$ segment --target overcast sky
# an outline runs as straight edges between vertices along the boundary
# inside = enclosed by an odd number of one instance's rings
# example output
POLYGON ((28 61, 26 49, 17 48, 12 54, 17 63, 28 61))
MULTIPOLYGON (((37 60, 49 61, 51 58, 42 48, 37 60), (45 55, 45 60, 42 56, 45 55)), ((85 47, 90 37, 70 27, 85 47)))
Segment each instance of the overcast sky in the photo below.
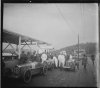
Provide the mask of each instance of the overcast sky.
POLYGON ((60 4, 55 3, 43 4, 27 4, 13 4, 15 3, 10 4, 7 3, 5 4, 4 5, 3 25, 3 28, 11 31, 26 35, 30 37, 36 38, 36 39, 44 41, 50 43, 57 49, 58 49, 78 43, 77 42, 77 38, 78 32, 80 37, 80 42, 95 42, 97 41, 97 37, 98 17, 98 5, 94 3, 90 4, 91 3, 86 4, 72 3, 73 4, 67 3, 60 4))

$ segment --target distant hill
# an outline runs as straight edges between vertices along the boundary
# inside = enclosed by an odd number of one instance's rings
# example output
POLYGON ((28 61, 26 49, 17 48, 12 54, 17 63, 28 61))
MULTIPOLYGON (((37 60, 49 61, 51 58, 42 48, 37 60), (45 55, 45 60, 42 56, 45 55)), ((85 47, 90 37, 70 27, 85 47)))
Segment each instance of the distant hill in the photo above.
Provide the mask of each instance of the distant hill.
MULTIPOLYGON (((98 44, 94 43, 82 43, 80 44, 79 45, 80 49, 85 49, 86 53, 89 54, 95 54, 96 52, 96 45, 98 44)), ((59 52, 64 50, 65 51, 70 54, 71 53, 75 52, 73 51, 79 48, 77 48, 78 46, 78 44, 77 44, 75 45, 74 45, 66 47, 60 49, 55 51, 55 53, 57 53, 58 55, 59 52)))

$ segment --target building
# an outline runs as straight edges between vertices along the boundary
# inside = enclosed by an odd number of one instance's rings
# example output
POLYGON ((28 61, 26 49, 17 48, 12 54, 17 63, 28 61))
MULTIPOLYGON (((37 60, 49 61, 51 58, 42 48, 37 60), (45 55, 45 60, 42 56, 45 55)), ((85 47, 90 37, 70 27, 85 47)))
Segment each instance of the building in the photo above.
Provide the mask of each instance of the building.
POLYGON ((38 53, 48 52, 52 52, 54 49, 55 48, 51 45, 45 45, 47 44, 43 45, 39 45, 38 49, 38 53))

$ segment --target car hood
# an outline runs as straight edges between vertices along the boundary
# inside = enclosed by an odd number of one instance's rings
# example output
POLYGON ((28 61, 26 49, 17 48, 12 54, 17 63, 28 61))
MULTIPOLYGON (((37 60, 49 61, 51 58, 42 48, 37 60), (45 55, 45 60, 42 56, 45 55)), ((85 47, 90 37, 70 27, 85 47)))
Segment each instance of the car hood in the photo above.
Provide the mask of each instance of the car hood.
POLYGON ((16 65, 19 67, 21 67, 32 66, 34 65, 35 67, 39 65, 41 65, 41 63, 37 62, 27 62, 27 63, 16 65))

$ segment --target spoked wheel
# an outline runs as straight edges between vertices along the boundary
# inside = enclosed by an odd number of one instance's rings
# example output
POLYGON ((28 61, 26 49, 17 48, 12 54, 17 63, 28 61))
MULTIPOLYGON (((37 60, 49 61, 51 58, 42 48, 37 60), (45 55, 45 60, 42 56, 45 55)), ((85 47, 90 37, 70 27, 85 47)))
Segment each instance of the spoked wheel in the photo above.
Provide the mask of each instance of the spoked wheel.
POLYGON ((76 65, 74 64, 72 64, 72 70, 75 71, 76 71, 76 65))
POLYGON ((76 71, 76 66, 74 66, 73 69, 73 71, 76 71))
POLYGON ((47 73, 47 67, 45 67, 47 66, 43 67, 43 74, 46 75, 47 73))
POLYGON ((48 70, 51 71, 52 69, 52 64, 50 62, 48 65, 48 70))
POLYGON ((50 66, 51 70, 55 69, 54 68, 52 62, 50 66))
POLYGON ((55 64, 53 62, 52 67, 54 70, 55 68, 55 64))
POLYGON ((29 83, 31 80, 31 72, 32 71, 29 70, 25 71, 23 79, 25 83, 29 83))
POLYGON ((43 75, 46 75, 47 73, 47 64, 44 64, 42 71, 43 75))

